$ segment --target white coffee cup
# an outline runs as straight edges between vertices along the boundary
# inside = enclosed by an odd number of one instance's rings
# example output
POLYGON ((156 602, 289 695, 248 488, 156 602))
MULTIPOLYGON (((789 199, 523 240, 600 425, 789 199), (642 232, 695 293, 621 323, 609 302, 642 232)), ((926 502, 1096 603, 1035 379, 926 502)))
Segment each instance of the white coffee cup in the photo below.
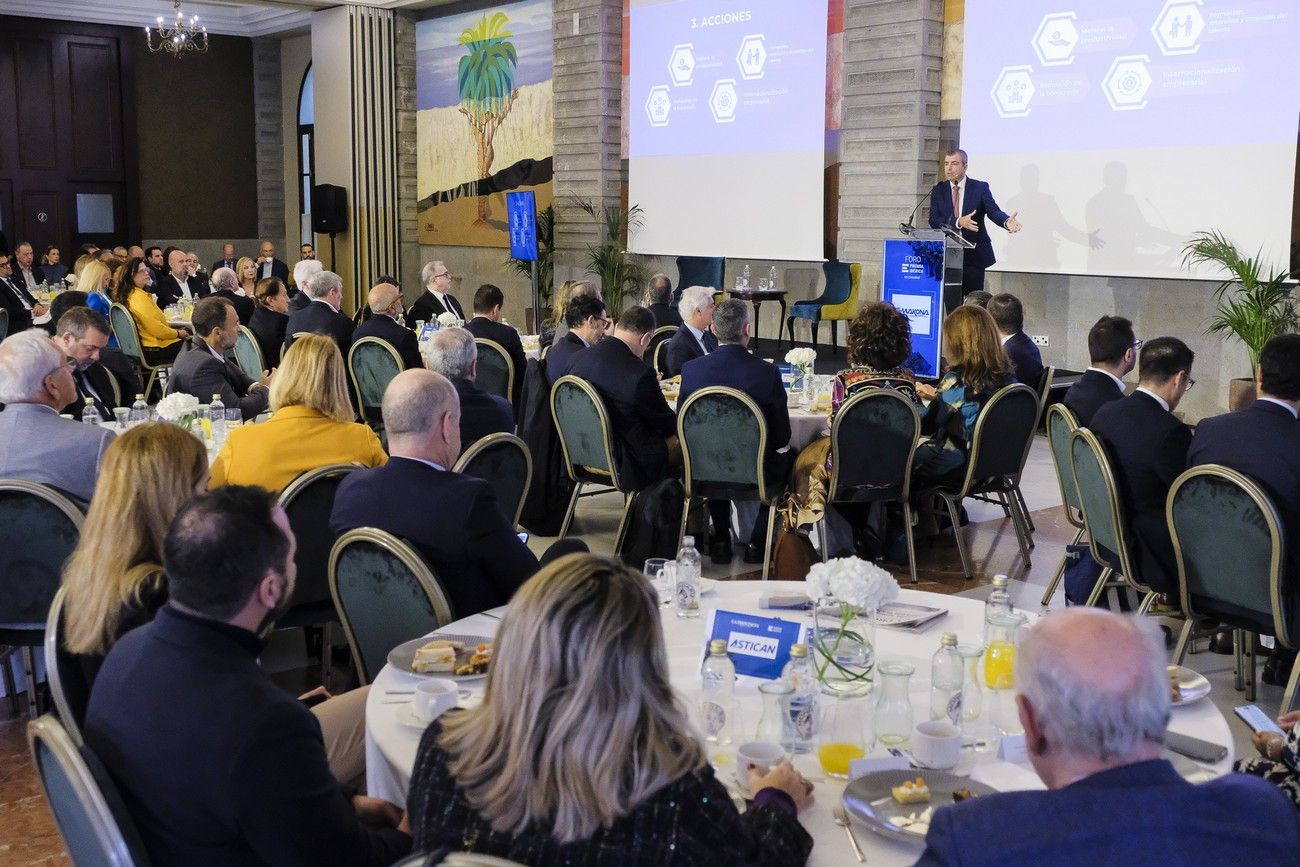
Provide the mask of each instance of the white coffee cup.
POLYGON ((786 751, 778 744, 760 741, 750 741, 742 744, 737 748, 735 774, 737 780, 747 791, 749 786, 749 766, 755 766, 760 773, 766 774, 776 765, 786 758, 786 751))
POLYGON ((926 721, 916 725, 912 738, 912 751, 915 762, 919 765, 930 768, 943 770, 953 768, 961 758, 962 738, 961 730, 953 723, 942 721, 926 721))
POLYGON ((432 721, 446 711, 457 706, 459 698, 459 688, 455 682, 445 679, 434 678, 419 682, 414 688, 413 707, 415 716, 424 721, 432 721))

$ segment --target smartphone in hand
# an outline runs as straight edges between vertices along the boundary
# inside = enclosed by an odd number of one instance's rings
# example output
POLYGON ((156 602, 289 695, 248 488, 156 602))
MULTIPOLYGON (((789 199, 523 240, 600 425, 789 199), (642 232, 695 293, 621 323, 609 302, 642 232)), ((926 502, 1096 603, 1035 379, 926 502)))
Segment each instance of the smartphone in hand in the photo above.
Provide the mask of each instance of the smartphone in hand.
POLYGON ((1255 705, 1249 704, 1235 707, 1234 712, 1256 733, 1265 731, 1280 734, 1284 734, 1283 730, 1278 726, 1276 722, 1255 705))

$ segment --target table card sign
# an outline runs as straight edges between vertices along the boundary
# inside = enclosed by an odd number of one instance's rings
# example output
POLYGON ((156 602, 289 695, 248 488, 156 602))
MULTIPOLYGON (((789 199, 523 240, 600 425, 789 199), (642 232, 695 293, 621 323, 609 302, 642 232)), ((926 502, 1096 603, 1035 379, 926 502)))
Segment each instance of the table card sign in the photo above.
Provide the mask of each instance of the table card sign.
POLYGON ((1024 734, 1010 735, 1005 734, 1001 737, 999 753, 1000 758, 1004 761, 1015 764, 1024 763, 1028 761, 1026 741, 1024 734))
POLYGON ((727 641, 728 651, 738 674, 773 680, 779 677, 789 659, 791 646, 801 641, 806 627, 802 624, 790 621, 722 610, 714 610, 711 614, 705 645, 707 649, 708 640, 723 639, 727 641))

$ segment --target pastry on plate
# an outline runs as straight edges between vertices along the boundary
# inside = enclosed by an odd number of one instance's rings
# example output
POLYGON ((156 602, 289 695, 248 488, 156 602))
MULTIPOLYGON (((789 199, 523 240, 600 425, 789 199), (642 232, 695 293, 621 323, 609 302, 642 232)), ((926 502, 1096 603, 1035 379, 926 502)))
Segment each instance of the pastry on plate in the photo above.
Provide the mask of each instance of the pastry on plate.
POLYGON ((412 663, 412 671, 419 673, 442 672, 452 672, 455 668, 457 654, 465 651, 465 645, 460 642, 444 639, 434 639, 417 649, 414 655, 412 663))
POLYGON ((891 795, 900 804, 924 803, 930 801, 930 791, 923 778, 919 777, 914 780, 908 780, 900 785, 891 788, 891 795))

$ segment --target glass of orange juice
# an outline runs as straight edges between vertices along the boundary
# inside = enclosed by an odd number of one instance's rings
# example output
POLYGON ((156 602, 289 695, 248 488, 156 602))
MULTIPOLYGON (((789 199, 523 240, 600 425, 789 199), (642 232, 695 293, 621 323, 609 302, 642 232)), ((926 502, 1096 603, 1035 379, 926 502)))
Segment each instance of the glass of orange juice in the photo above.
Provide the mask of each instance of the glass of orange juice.
POLYGON ((863 758, 873 745, 869 730, 869 688, 851 692, 823 692, 820 698, 822 709, 821 727, 818 736, 818 758, 825 773, 834 778, 848 779, 851 760, 863 758))
POLYGON ((1026 619, 1022 613, 995 614, 987 624, 987 641, 984 658, 984 677, 988 688, 995 690, 1010 689, 1014 687, 1014 667, 1017 647, 1026 619))

